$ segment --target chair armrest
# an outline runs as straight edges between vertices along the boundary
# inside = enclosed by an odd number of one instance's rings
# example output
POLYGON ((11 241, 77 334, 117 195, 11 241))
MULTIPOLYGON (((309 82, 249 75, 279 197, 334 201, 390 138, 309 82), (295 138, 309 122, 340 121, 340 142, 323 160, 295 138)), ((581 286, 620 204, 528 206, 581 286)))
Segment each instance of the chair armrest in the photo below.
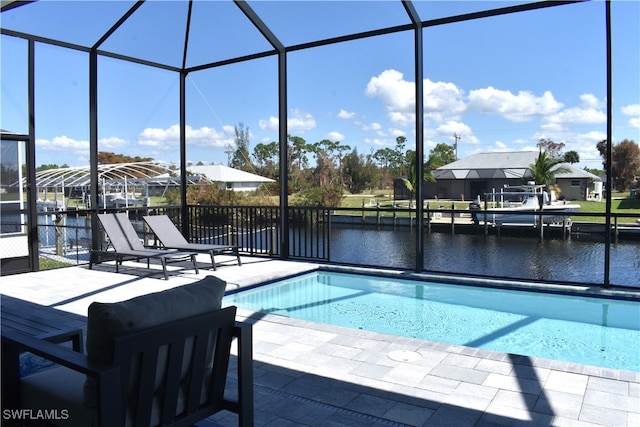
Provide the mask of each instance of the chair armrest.
POLYGON ((111 369, 118 369, 100 362, 91 361, 82 353, 74 351, 67 347, 56 344, 15 331, 3 331, 2 336, 3 344, 12 346, 19 351, 26 351, 37 355, 46 359, 84 374, 91 376, 97 376, 111 369))
MULTIPOLYGON (((14 331, 2 331, 2 349, 17 359, 19 352, 27 351, 65 367, 83 374, 89 377, 95 378, 98 403, 97 409, 100 426, 121 425, 120 418, 122 413, 120 409, 121 405, 120 369, 112 365, 89 360, 87 356, 70 348, 56 344, 14 331)), ((8 376, 11 380, 19 382, 19 372, 11 372, 8 376)), ((17 360, 7 369, 19 369, 19 364, 17 360)), ((3 388, 8 386, 15 390, 17 385, 5 384, 3 379, 3 388)), ((3 357, 3 366, 7 361, 3 357)), ((3 368, 3 377, 5 372, 3 368)))
POLYGON ((233 331, 233 335, 237 338, 238 352, 238 361, 237 365, 238 371, 238 402, 225 401, 229 410, 236 412, 239 416, 239 426, 245 427, 249 427, 253 426, 254 401, 253 392, 253 355, 252 324, 244 322, 235 322, 233 331))

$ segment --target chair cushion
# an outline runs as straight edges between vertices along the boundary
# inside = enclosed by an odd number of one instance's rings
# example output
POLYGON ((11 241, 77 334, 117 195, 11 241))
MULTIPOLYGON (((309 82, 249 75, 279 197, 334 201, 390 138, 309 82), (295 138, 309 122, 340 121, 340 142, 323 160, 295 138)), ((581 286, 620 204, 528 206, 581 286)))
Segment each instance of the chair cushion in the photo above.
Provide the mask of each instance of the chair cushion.
MULTIPOLYGON (((90 305, 88 310, 87 331, 87 354, 88 358, 112 364, 114 344, 113 338, 123 334, 167 323, 207 312, 221 308, 221 301, 226 288, 226 282, 214 276, 208 276, 197 282, 164 291, 145 295, 117 303, 101 303, 95 302, 90 305)), ((87 378, 84 389, 85 405, 95 407, 97 403, 96 396, 95 384, 92 378, 87 378)), ((166 359, 165 350, 160 355, 161 359, 166 359)), ((185 363, 190 359, 186 356, 185 363)), ((158 377, 158 383, 163 380, 158 377)))
POLYGON ((96 409, 85 406, 83 392, 83 384, 85 380, 85 375, 64 367, 57 367, 21 378, 21 395, 23 408, 43 409, 48 411, 55 410, 54 419, 49 420, 53 425, 60 426, 87 427, 96 427, 98 423, 96 409))
POLYGON ((90 305, 88 310, 87 331, 87 356, 106 363, 112 363, 113 343, 113 337, 126 333, 162 324, 214 310, 220 309, 226 286, 226 282, 214 276, 208 276, 197 282, 160 292, 145 295, 117 303, 103 303, 95 302, 90 305))

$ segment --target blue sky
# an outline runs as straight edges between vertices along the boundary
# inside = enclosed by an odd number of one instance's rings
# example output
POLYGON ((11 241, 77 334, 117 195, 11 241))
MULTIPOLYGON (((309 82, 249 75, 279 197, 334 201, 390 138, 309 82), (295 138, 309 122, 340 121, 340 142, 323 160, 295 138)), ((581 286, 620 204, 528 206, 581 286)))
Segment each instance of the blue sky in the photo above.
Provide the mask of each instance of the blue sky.
MULTIPOLYGON (((460 136, 457 156, 464 157, 477 152, 532 150, 541 137, 566 144, 565 151, 576 150, 582 158, 579 166, 602 167, 595 144, 606 137, 605 3, 595 1, 424 29, 425 153, 439 143, 454 144, 454 133, 460 136)), ((408 149, 415 146, 413 32, 405 32, 289 53, 287 60, 289 132, 311 143, 326 139, 340 141, 364 154, 386 147, 394 148, 397 136, 406 136, 408 149)), ((188 74, 187 82, 188 161, 227 164, 227 147, 233 144, 235 126, 242 122, 250 131, 250 152, 259 143, 271 142, 278 138, 277 61, 275 56, 188 74)), ((103 57, 99 61, 99 150, 178 163, 179 83, 177 74, 103 57)), ((88 163, 88 55, 38 43, 36 47, 36 90, 37 164, 52 163, 80 166, 88 163)), ((407 22, 400 2, 292 2, 255 1, 249 3, 286 45, 407 22), (296 13, 305 8, 304 20, 296 13)), ((618 142, 626 138, 640 142, 640 7, 638 1, 614 1, 612 5, 613 27, 613 141, 618 142)), ((103 47, 124 50, 158 62, 180 61, 178 41, 170 35, 181 28, 170 19, 184 9, 184 1, 165 11, 161 2, 152 2, 136 12, 135 32, 125 28, 103 47), (164 48, 148 48, 147 42, 161 38, 164 48)), ((193 7, 221 8, 235 13, 210 22, 202 19, 198 37, 193 36, 189 61, 218 60, 233 52, 245 54, 270 48, 238 15, 235 6, 227 2, 198 2, 193 7)), ((25 133, 26 129, 25 53, 24 42, 2 35, 2 81, 1 128, 25 133)), ((2 14, 2 25, 8 28, 31 28, 78 43, 104 30, 105 24, 93 24, 84 9, 66 9, 66 20, 50 19, 60 2, 43 1, 51 9, 21 17, 27 9, 2 14), (81 37, 68 32, 80 28, 81 37)), ((443 2, 419 1, 414 4, 424 20, 488 7, 507 6, 518 2, 443 2)), ((96 4, 101 16, 116 16, 130 6, 130 1, 96 4)))

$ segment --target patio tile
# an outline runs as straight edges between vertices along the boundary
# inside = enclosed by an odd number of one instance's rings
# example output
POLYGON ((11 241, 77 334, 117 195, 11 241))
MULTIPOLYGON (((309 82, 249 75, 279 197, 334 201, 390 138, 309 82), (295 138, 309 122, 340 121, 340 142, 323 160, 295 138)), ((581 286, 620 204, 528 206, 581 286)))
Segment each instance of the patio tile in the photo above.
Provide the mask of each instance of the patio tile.
POLYGON ((602 425, 578 420, 574 419, 566 418, 560 416, 556 416, 553 418, 552 425, 555 427, 602 427, 602 425))
POLYGON ((629 383, 608 379, 606 378, 590 377, 587 386, 587 391, 601 391, 613 394, 624 396, 628 396, 630 387, 629 388, 629 383))
POLYGON ((514 426, 543 426, 550 425, 553 417, 549 415, 533 412, 527 409, 521 409, 492 403, 479 421, 478 426, 491 425, 514 426))
POLYGON ((463 407, 448 405, 442 405, 428 420, 426 425, 430 427, 475 427, 482 414, 482 412, 463 407))
POLYGON ((441 363, 449 365, 454 365, 458 367, 474 369, 478 365, 481 360, 480 358, 474 357, 469 355, 457 354, 449 354, 443 359, 441 363))
POLYGON ((497 388, 507 390, 519 392, 526 394, 538 395, 542 390, 542 385, 536 380, 525 379, 509 375, 503 375, 492 373, 487 376, 486 380, 482 383, 483 385, 497 388))
POLYGON ((538 396, 527 394, 523 394, 507 390, 498 390, 488 410, 491 411, 491 405, 506 406, 512 408, 524 410, 531 410, 533 409, 538 398, 538 396))
POLYGON ((550 369, 537 366, 533 366, 515 365, 511 375, 521 378, 525 379, 534 380, 544 384, 549 376, 550 369))
POLYGON ((386 381, 414 386, 418 384, 424 377, 427 373, 420 368, 412 364, 396 362, 396 366, 391 369, 382 379, 386 381))
POLYGON ((548 390, 561 391, 581 395, 585 393, 589 377, 585 375, 554 371, 552 370, 549 375, 545 384, 544 383, 544 388, 548 390))
POLYGON ((430 371, 430 375, 457 380, 474 384, 482 384, 486 379, 489 374, 485 372, 473 370, 473 369, 444 364, 440 364, 430 371))
POLYGON ((444 403, 473 409, 483 411, 488 407, 498 391, 496 388, 489 387, 466 383, 462 382, 454 392, 445 399, 444 403))
POLYGON ((604 408, 615 409, 635 413, 640 413, 640 399, 635 397, 623 396, 602 391, 587 390, 584 396, 584 404, 598 406, 604 408))
POLYGON ((434 391, 445 394, 450 394, 457 389, 461 381, 436 376, 432 375, 427 375, 421 380, 417 386, 423 389, 428 390, 434 391))
POLYGON ((353 370, 352 370, 350 374, 357 376, 368 378, 377 379, 384 378, 393 368, 386 366, 379 365, 370 363, 361 364, 353 370))
POLYGON ((401 403, 396 403, 393 407, 386 411, 383 417, 384 418, 413 426, 420 426, 424 424, 435 411, 433 409, 401 403))
POLYGON ((491 373, 496 373, 505 375, 509 375, 513 371, 514 367, 511 363, 501 361, 497 361, 488 359, 483 359, 476 365, 475 369, 491 373))
POLYGON ((561 417, 568 419, 578 420, 580 413, 583 400, 583 396, 570 393, 555 391, 551 390, 547 390, 539 396, 534 408, 535 411, 538 412, 561 417))
POLYGON ((587 404, 583 404, 579 417, 579 420, 593 423, 606 426, 627 426, 627 414, 624 410, 619 410, 604 408, 587 404))
POLYGON ((382 416, 396 404, 396 401, 377 396, 373 396, 368 394, 361 394, 354 398, 351 402, 347 403, 345 407, 352 410, 377 416, 382 416))

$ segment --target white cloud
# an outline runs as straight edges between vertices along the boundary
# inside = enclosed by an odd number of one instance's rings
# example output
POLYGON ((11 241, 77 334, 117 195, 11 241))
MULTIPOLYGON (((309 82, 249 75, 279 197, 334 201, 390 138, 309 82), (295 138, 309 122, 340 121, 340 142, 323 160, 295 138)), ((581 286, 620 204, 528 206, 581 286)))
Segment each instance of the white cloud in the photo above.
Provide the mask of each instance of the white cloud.
POLYGON ((265 130, 278 131, 279 121, 278 117, 271 116, 266 120, 263 119, 259 120, 259 126, 261 130, 265 130))
POLYGON ((396 128, 392 128, 387 132, 391 135, 396 138, 400 136, 404 136, 406 135, 406 131, 396 128))
POLYGON ((310 113, 306 113, 302 112, 297 109, 293 109, 290 113, 288 119, 288 129, 290 133, 303 133, 308 130, 312 129, 316 127, 316 121, 310 113))
POLYGON ((454 141, 453 137, 454 133, 460 136, 459 144, 478 144, 479 140, 473 135, 473 132, 469 126, 463 123, 456 121, 450 120, 439 125, 435 131, 435 135, 439 135, 443 139, 449 144, 452 145, 454 141))
POLYGON ((628 122, 629 126, 633 128, 640 129, 640 104, 633 104, 631 105, 625 106, 621 108, 621 112, 625 115, 630 116, 636 116, 630 118, 628 122))
POLYGON ((364 131, 378 131, 382 129, 382 125, 379 123, 375 122, 369 123, 370 124, 360 122, 356 122, 357 125, 364 131))
POLYGON ((527 91, 521 91, 516 95, 508 91, 496 89, 491 87, 469 91, 469 103, 468 107, 487 113, 493 113, 498 114, 511 121, 518 122, 522 122, 531 120, 536 116, 543 116, 555 113, 563 107, 563 104, 555 100, 551 92, 546 91, 542 96, 538 97, 527 91))
POLYGON ((389 111, 388 116, 389 120, 393 123, 402 126, 413 126, 415 123, 415 113, 407 113, 396 111, 389 111))
MULTIPOLYGON (((313 116, 309 113, 304 113, 297 109, 292 109, 289 114, 288 121, 288 130, 290 134, 300 133, 301 134, 316 127, 316 122, 313 116)), ((277 131, 279 127, 279 118, 272 116, 265 120, 263 119, 259 121, 259 125, 260 129, 265 130, 277 131)))
POLYGON ((508 151, 512 149, 508 146, 508 145, 503 142, 499 141, 497 141, 494 143, 494 147, 492 151, 508 151))
MULTIPOLYGON (((393 123, 404 126, 415 124, 415 83, 405 80, 403 74, 396 70, 391 69, 384 71, 377 76, 371 78, 365 90, 367 96, 380 99, 386 110, 389 118, 393 123)), ((434 82, 425 78, 424 83, 424 109, 427 116, 439 121, 456 117, 466 109, 463 99, 464 92, 453 83, 443 82, 434 82)))
POLYGON ((129 143, 125 140, 119 137, 110 137, 104 138, 99 140, 98 145, 99 143, 99 151, 112 150, 117 150, 123 147, 126 147, 129 143))
POLYGON ((640 104, 632 104, 627 106, 621 107, 621 112, 626 115, 633 116, 640 116, 640 104))
POLYGON ((338 114, 337 117, 343 119, 352 119, 356 117, 356 113, 352 112, 349 112, 343 109, 341 109, 338 114))
POLYGON ((55 151, 71 150, 75 151, 88 150, 89 148, 89 141, 83 140, 76 140, 72 138, 67 137, 65 134, 61 136, 57 136, 50 140, 44 139, 37 139, 36 144, 40 150, 41 149, 55 151))
MULTIPOLYGON (((138 136, 138 143, 143 146, 152 147, 158 150, 165 151, 172 150, 179 146, 180 136, 180 129, 179 125, 173 125, 166 129, 154 128, 145 128, 138 136)), ((234 137, 233 133, 227 133, 223 131, 218 131, 212 128, 206 127, 202 127, 198 129, 194 129, 190 126, 185 127, 187 144, 202 147, 214 147, 221 148, 234 143, 234 137)), ((233 127, 230 131, 233 132, 233 127)))
POLYGON ((593 145, 595 149, 595 144, 600 141, 605 140, 607 137, 605 132, 599 131, 591 131, 589 132, 577 135, 576 140, 586 140, 590 141, 588 145, 593 145))
POLYGON ((330 131, 327 135, 327 139, 331 140, 332 141, 343 141, 347 138, 344 135, 339 132, 335 131, 331 132, 330 131))
POLYGON ((592 108, 583 108, 578 107, 574 108, 569 108, 549 116, 544 119, 545 123, 555 124, 561 127, 566 124, 594 124, 606 122, 606 114, 599 110, 592 108))
POLYGON ((582 102, 582 106, 586 108, 591 108, 598 109, 603 107, 604 106, 604 102, 599 101, 595 95, 591 94, 581 94, 580 98, 582 102))
POLYGON ((424 79, 424 107, 426 115, 439 121, 445 120, 448 118, 454 118, 466 110, 466 106, 463 99, 464 95, 464 91, 460 89, 453 83, 441 82, 433 82, 428 79, 424 79))
POLYGON ((414 83, 404 80, 402 72, 391 69, 384 71, 377 76, 371 78, 365 90, 367 96, 380 98, 389 111, 410 112, 415 104, 415 94, 414 83))

